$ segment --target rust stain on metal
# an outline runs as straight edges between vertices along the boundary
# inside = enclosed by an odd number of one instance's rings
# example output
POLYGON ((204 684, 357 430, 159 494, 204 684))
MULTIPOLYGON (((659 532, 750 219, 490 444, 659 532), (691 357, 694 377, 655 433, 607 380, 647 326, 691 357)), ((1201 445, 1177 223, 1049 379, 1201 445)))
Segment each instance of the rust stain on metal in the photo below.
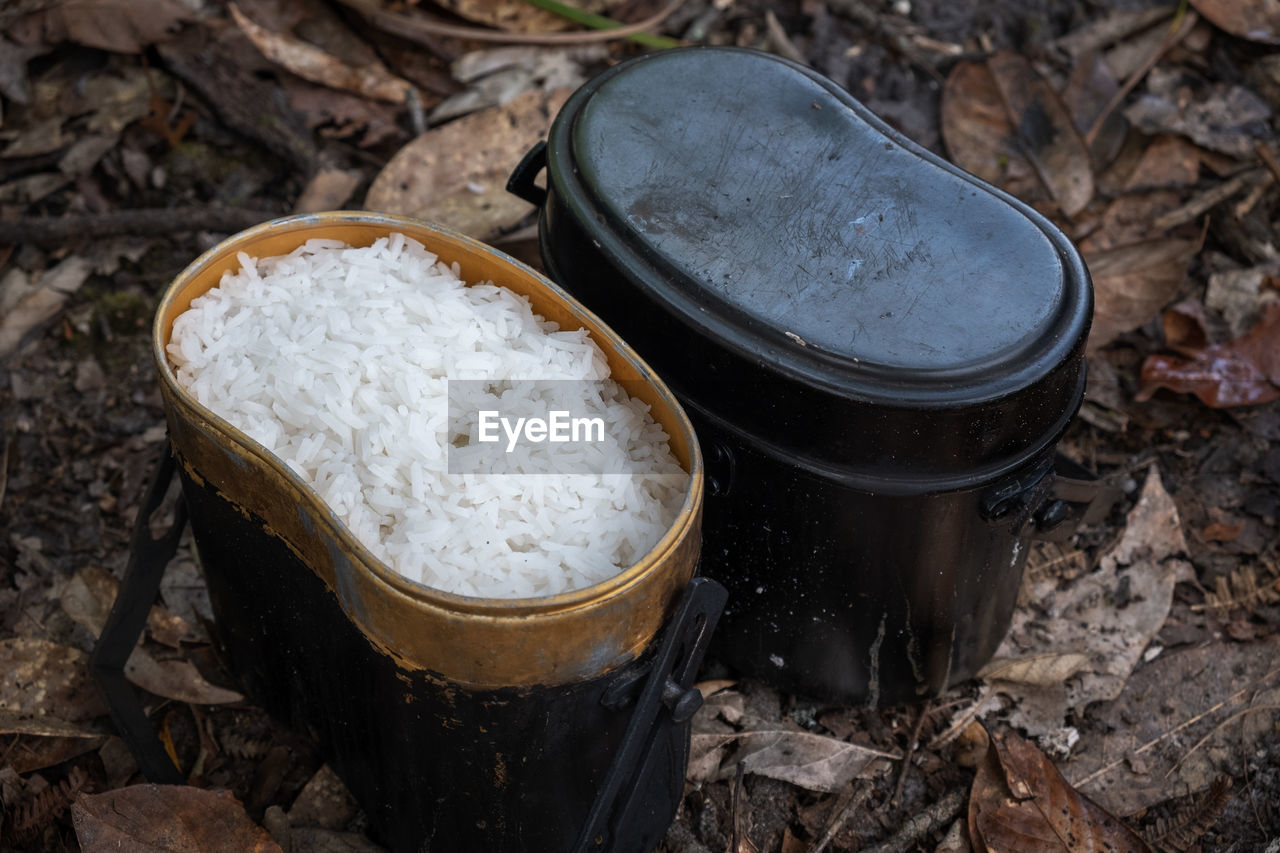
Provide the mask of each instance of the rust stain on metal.
POLYGON ((508 778, 506 764, 503 756, 500 752, 495 754, 494 782, 496 787, 500 789, 505 789, 508 784, 508 778))

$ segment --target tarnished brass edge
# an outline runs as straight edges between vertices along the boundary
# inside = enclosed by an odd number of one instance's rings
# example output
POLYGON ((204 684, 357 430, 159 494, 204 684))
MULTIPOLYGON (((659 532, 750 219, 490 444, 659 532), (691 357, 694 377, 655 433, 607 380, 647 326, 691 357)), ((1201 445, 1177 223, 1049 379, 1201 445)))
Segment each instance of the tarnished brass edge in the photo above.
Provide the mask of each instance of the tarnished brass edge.
POLYGON ((691 425, 670 391, 643 361, 594 315, 538 273, 483 244, 426 223, 378 214, 338 212, 282 219, 247 230, 207 252, 176 278, 160 303, 153 331, 153 351, 169 416, 171 438, 188 471, 212 484, 240 508, 257 514, 338 597, 344 609, 375 646, 405 669, 426 670, 458 684, 485 687, 566 683, 595 677, 632 659, 651 641, 696 566, 700 540, 703 463, 691 425), (277 458, 188 396, 177 384, 163 351, 175 318, 200 293, 214 286, 240 250, 263 255, 287 252, 308 237, 329 236, 357 244, 399 229, 422 241, 447 260, 458 260, 468 281, 491 279, 529 296, 539 314, 585 326, 600 345, 628 391, 645 399, 671 436, 673 448, 691 474, 691 485, 679 516, 652 552, 615 578, 584 590, 541 599, 475 599, 438 592, 401 577, 366 550, 306 486, 277 458))

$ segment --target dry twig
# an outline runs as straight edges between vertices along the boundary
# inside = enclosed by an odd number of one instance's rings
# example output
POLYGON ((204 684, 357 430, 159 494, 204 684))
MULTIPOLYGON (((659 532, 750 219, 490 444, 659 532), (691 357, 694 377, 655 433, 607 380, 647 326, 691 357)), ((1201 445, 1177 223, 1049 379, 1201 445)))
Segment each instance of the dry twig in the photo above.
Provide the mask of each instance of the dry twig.
POLYGON ((613 41, 655 28, 681 5, 682 0, 672 0, 652 16, 636 23, 609 29, 564 33, 515 33, 486 28, 450 24, 420 11, 405 13, 389 10, 378 0, 338 0, 344 5, 356 11, 378 28, 409 40, 430 45, 431 38, 440 36, 486 42, 533 45, 575 45, 613 41))
POLYGON ((1164 55, 1187 36, 1198 21, 1198 15, 1192 11, 1188 11, 1181 15, 1181 19, 1175 18, 1176 27, 1165 37, 1142 65, 1134 71, 1098 114, 1084 139, 1086 148, 1092 148, 1098 134, 1107 120, 1118 106, 1164 55))
POLYGON ((841 794, 832 810, 832 815, 822 835, 808 853, 822 853, 843 827, 856 809, 865 801, 874 788, 869 782, 863 781, 855 788, 841 794))
POLYGON ((905 822, 901 829, 890 838, 872 847, 864 848, 863 853, 906 853, 915 849, 918 842, 933 831, 955 819, 966 805, 968 792, 964 787, 952 790, 940 800, 934 803, 905 822))
POLYGON ((891 805, 896 807, 900 804, 906 776, 910 766, 912 758, 918 746, 925 719, 932 707, 932 702, 926 702, 919 710, 918 716, 904 754, 894 793, 891 800, 891 805))
POLYGON ((1157 231, 1163 231, 1193 221, 1218 204, 1232 197, 1246 188, 1259 183, 1270 184, 1272 177, 1259 169, 1251 169, 1194 197, 1186 203, 1153 221, 1153 228, 1157 231))
POLYGON ((106 213, 23 219, 15 222, 0 222, 0 244, 59 244, 81 237, 99 237, 125 234, 136 235, 164 235, 176 232, 203 231, 236 232, 282 215, 274 212, 222 207, 186 207, 121 210, 106 213))
POLYGON ((1275 180, 1280 181, 1280 159, 1273 153, 1268 145, 1262 141, 1255 142, 1254 151, 1275 180))
POLYGON ((1079 791, 1096 779, 1104 775, 1131 758, 1143 753, 1221 709, 1229 704, 1233 704, 1246 694, 1280 673, 1280 668, 1275 668, 1262 675, 1254 684, 1240 690, 1202 712, 1191 717, 1118 759, 1113 761, 1080 780, 1071 784, 1079 791))

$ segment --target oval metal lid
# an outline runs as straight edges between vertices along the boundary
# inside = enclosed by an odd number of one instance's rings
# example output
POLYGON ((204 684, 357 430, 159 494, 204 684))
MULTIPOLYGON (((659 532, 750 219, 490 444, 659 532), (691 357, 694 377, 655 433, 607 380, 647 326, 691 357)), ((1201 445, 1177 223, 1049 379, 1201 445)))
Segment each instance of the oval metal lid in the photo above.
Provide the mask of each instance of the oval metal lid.
POLYGON ((697 48, 656 53, 617 67, 575 94, 558 120, 551 140, 571 143, 574 174, 551 177, 604 225, 605 248, 623 268, 657 271, 632 277, 639 286, 698 331, 776 370, 859 398, 893 404, 961 405, 996 399, 1030 386, 1062 364, 1083 343, 1091 312, 1091 291, 1082 262, 1066 238, 1038 213, 918 147, 882 123, 838 86, 803 67, 768 54, 731 48, 697 48))

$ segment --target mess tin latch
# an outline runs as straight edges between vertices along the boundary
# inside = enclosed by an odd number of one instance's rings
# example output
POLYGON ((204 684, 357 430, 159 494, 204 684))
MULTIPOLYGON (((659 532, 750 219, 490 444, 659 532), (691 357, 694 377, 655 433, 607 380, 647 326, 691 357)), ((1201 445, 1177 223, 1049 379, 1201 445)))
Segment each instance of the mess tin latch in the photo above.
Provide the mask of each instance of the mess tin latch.
POLYGON ((650 772, 649 765, 664 758, 656 747, 668 726, 685 725, 701 704, 701 697, 693 683, 728 595, 724 587, 708 577, 692 578, 649 666, 630 676, 624 676, 606 691, 600 702, 616 710, 635 702, 627 730, 588 815, 582 834, 573 848, 574 853, 612 850, 614 839, 628 837, 633 820, 643 820, 646 804, 645 780, 661 777, 650 772))
POLYGON ((1028 525, 1027 534, 1036 539, 1047 541, 1064 541, 1074 534, 1081 524, 1094 523, 1103 519, 1120 494, 1116 488, 1059 452, 1052 460, 1046 460, 990 488, 983 496, 980 510, 984 519, 994 523, 1010 523, 1016 536, 1028 525))

